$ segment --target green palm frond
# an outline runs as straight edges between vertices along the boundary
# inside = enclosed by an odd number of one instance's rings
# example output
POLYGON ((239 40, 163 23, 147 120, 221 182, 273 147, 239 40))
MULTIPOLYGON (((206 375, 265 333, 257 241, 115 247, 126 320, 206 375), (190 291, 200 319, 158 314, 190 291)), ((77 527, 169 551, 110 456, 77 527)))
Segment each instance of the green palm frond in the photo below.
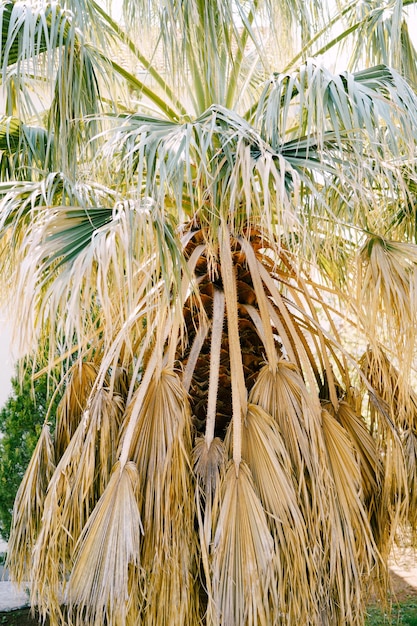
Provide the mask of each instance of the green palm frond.
MULTIPOLYGON (((350 23, 360 24, 352 56, 352 63, 357 64, 359 60, 365 56, 366 61, 372 58, 379 62, 394 68, 402 74, 415 62, 416 52, 408 33, 407 23, 404 17, 404 6, 410 5, 414 3, 407 1, 403 3, 394 2, 390 3, 378 3, 364 2, 359 9, 360 21, 358 19, 358 8, 356 8, 348 19, 350 23)), ((415 69, 412 69, 412 74, 407 74, 412 80, 415 76, 415 69)))
MULTIPOLYGON (((406 133, 413 133, 410 123, 415 117, 415 94, 394 70, 382 65, 352 73, 334 74, 313 60, 309 60, 298 71, 291 74, 277 74, 266 86, 260 101, 258 116, 262 124, 263 134, 266 140, 276 146, 285 140, 288 130, 292 128, 299 134, 301 128, 314 141, 323 141, 326 136, 323 131, 332 131, 335 135, 336 145, 342 147, 345 142, 355 144, 354 136, 364 130, 364 138, 371 144, 382 139, 379 127, 383 122, 383 131, 389 136, 391 149, 396 148, 395 137, 403 137, 394 131, 398 124, 407 124, 406 133)), ((405 146, 398 145, 398 152, 405 146)))
POLYGON ((8 67, 31 57, 40 55, 48 49, 48 27, 56 18, 56 14, 51 5, 48 15, 49 24, 46 24, 40 17, 39 13, 27 6, 13 1, 8 1, 3 3, 1 10, 2 51, 1 55, 2 65, 3 81, 8 67), (25 51, 24 48, 24 35, 26 35, 26 42, 29 43, 29 34, 36 35, 30 43, 32 47, 25 51))
MULTIPOLYGON (((108 308, 110 334, 118 324, 136 324, 138 315, 147 313, 152 316, 158 299, 168 297, 170 282, 178 286, 181 261, 178 256, 177 238, 170 224, 162 219, 157 207, 146 201, 143 206, 128 202, 114 204, 115 196, 104 187, 74 186, 63 176, 49 176, 47 184, 35 184, 30 195, 25 188, 24 203, 20 194, 5 196, 3 220, 7 223, 16 223, 12 216, 16 206, 22 216, 20 226, 24 224, 23 215, 33 216, 32 225, 19 234, 22 246, 30 248, 37 256, 37 262, 16 278, 24 294, 31 283, 32 301, 29 307, 41 305, 40 320, 44 315, 42 301, 46 292, 66 314, 66 318, 62 319, 64 336, 73 320, 73 330, 82 344, 86 336, 89 340, 97 334, 97 325, 94 315, 96 297, 91 290, 100 289, 100 307, 108 308), (77 283, 85 293, 85 322, 71 318, 72 298, 78 291, 77 283), (133 249, 138 256, 138 266, 133 270, 128 267, 133 249), (109 245, 112 240, 118 240, 119 252, 115 257, 109 245), (59 201, 74 202, 79 206, 59 206, 59 201), (124 280, 128 275, 132 283, 126 292, 124 280), (124 255, 126 264, 122 271, 119 262, 124 255), (117 309, 123 314, 117 323, 115 315, 117 309), (112 286, 110 290, 107 282, 113 272, 112 286), (55 203, 55 210, 52 214, 47 206, 55 203), (136 317, 130 317, 134 310, 136 317)), ((71 338, 68 350, 73 346, 74 334, 70 332, 71 338)))
POLYGON ((47 169, 50 158, 50 152, 53 146, 52 139, 42 127, 30 126, 22 123, 20 119, 13 117, 3 117, 0 121, 0 156, 1 180, 19 179, 26 180, 42 176, 47 169))

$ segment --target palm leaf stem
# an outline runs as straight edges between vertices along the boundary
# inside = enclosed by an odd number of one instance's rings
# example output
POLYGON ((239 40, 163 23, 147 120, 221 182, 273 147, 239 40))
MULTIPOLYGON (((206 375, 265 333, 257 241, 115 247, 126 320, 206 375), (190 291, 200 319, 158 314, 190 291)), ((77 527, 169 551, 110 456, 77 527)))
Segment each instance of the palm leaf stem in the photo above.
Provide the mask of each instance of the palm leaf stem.
POLYGON ((149 74, 162 89, 164 93, 171 102, 177 108, 176 118, 178 119, 182 115, 186 115, 187 111, 176 97, 174 93, 167 83, 156 69, 154 65, 142 54, 138 48, 125 32, 111 17, 102 7, 93 1, 93 5, 96 10, 118 35, 123 42, 127 45, 129 49, 144 67, 149 74))
POLYGON ((269 365, 274 371, 277 366, 278 358, 275 344, 273 336, 273 331, 270 322, 270 318, 268 310, 267 297, 264 290, 258 267, 258 263, 253 248, 247 240, 242 237, 239 240, 243 251, 245 252, 253 283, 256 295, 264 332, 264 344, 269 365))
POLYGON ((227 322, 230 351, 231 382, 232 388, 232 411, 233 433, 233 459, 237 477, 241 460, 242 444, 242 418, 246 413, 247 403, 246 390, 239 336, 239 326, 237 310, 237 289, 230 244, 230 234, 225 223, 223 221, 219 235, 220 258, 227 313, 227 322))
POLYGON ((223 332, 225 303, 225 297, 222 291, 215 288, 213 298, 213 317, 211 333, 212 333, 211 341, 210 360, 209 390, 207 404, 207 413, 205 437, 207 448, 209 448, 214 437, 216 416, 217 398, 219 379, 219 371, 223 332))
POLYGON ((245 21, 245 27, 243 31, 235 57, 231 74, 228 79, 228 84, 225 105, 228 108, 233 108, 234 100, 238 84, 238 79, 241 73, 241 68, 244 57, 244 53, 247 42, 251 32, 251 27, 259 4, 259 0, 255 0, 251 5, 251 8, 249 14, 245 21))
MULTIPOLYGON (((181 289, 180 300, 177 302, 175 318, 168 347, 167 362, 172 369, 173 366, 178 346, 178 338, 180 331, 180 327, 183 321, 182 314, 183 308, 190 291, 193 289, 192 283, 195 267, 206 245, 202 244, 197 246, 189 258, 184 265, 183 273, 181 283, 181 289)), ((198 300, 199 298, 198 294, 196 294, 198 300)))
POLYGON ((195 336, 184 372, 183 379, 183 385, 186 391, 188 392, 191 384, 194 370, 199 356, 209 331, 209 324, 203 319, 200 324, 195 336))
POLYGON ((108 58, 103 54, 99 53, 99 55, 103 61, 109 64, 115 72, 125 79, 130 86, 139 91, 146 97, 170 120, 177 122, 179 118, 178 114, 162 97, 158 96, 156 92, 148 87, 145 83, 134 76, 113 60, 108 58))
MULTIPOLYGON (((308 357, 308 353, 306 349, 306 343, 301 337, 297 330, 290 313, 280 292, 270 274, 262 264, 258 262, 259 270, 263 281, 268 288, 279 310, 288 329, 290 340, 294 342, 295 348, 292 352, 297 355, 298 358, 294 359, 294 362, 302 362, 311 386, 311 388, 314 388, 314 381, 311 375, 312 362, 308 357)), ((274 311, 274 318, 278 317, 274 311)), ((272 303, 270 309, 273 311, 272 303)))
POLYGON ((129 459, 130 450, 135 431, 137 420, 139 416, 144 399, 148 390, 149 383, 150 383, 161 359, 160 351, 155 348, 147 364, 147 366, 136 397, 134 407, 130 416, 124 437, 120 455, 120 470, 122 471, 129 459))
MULTIPOLYGON (((333 372, 330 363, 327 350, 327 346, 323 335, 320 331, 320 324, 317 312, 310 298, 309 290, 307 288, 303 283, 302 277, 298 275, 298 281, 299 281, 306 301, 309 306, 309 309, 313 318, 321 348, 321 353, 324 360, 324 364, 327 380, 329 387, 330 399, 335 409, 337 409, 339 402, 337 396, 333 372)), ((336 339, 338 336, 337 331, 335 335, 336 339)), ((333 327, 333 331, 337 330, 333 327)))
MULTIPOLYGON (((354 0, 349 4, 343 10, 335 15, 335 17, 328 22, 325 27, 318 32, 307 43, 291 60, 283 70, 282 73, 289 71, 293 67, 302 59, 303 60, 315 42, 328 33, 330 28, 334 26, 348 13, 357 6, 356 0, 354 0)), ((315 52, 312 56, 317 57, 323 54, 336 45, 341 41, 360 28, 365 20, 350 27, 341 33, 336 37, 330 41, 324 46, 315 52)))

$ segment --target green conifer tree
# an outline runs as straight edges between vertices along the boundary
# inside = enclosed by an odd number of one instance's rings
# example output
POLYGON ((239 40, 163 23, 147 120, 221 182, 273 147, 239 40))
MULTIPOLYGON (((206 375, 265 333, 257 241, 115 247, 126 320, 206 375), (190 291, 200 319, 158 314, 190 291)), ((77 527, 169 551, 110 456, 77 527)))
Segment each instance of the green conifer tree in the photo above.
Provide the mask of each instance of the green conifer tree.
POLYGON ((19 376, 19 363, 12 381, 12 392, 0 412, 0 535, 6 539, 8 538, 14 501, 19 485, 26 469, 37 441, 48 410, 51 392, 47 376, 43 375, 33 381, 31 369, 27 369, 23 377, 19 376))

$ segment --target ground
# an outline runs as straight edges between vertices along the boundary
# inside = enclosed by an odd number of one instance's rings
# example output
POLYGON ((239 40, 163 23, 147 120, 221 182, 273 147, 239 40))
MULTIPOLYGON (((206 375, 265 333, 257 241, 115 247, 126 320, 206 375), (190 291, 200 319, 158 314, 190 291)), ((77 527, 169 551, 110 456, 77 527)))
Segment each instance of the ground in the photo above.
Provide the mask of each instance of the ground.
POLYGON ((36 617, 32 617, 29 609, 20 609, 16 610, 7 612, 0 612, 0 626, 39 626, 39 622, 36 617))
POLYGON ((390 565, 390 572, 393 590, 393 600, 400 602, 409 599, 415 599, 417 602, 417 555, 416 551, 410 548, 406 548, 399 551, 391 558, 390 565))
MULTIPOLYGON (((395 555, 391 560, 390 572, 392 587, 392 591, 390 595, 393 605, 404 603, 407 605, 407 616, 415 611, 415 615, 403 618, 406 620, 394 621, 400 625, 417 624, 417 556, 415 552, 411 550, 403 550, 395 555)), ((40 626, 36 617, 31 616, 29 609, 20 609, 16 611, 0 612, 0 626, 40 626)), ((381 622, 379 618, 373 618, 370 624, 391 624, 394 622, 388 621, 381 622)), ((378 607, 378 602, 374 597, 372 604, 378 607)), ((49 626, 46 621, 45 626, 49 626)))

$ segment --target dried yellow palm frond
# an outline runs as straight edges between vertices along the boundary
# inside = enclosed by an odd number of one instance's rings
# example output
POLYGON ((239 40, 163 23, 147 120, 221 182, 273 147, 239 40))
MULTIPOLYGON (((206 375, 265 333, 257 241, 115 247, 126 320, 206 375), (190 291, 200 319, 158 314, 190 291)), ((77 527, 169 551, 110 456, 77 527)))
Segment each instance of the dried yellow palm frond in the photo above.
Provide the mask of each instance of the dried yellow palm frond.
POLYGON ((85 430, 83 434, 82 448, 79 456, 75 462, 67 465, 65 471, 69 489, 65 494, 66 498, 62 498, 63 505, 62 514, 66 529, 75 540, 78 538, 92 510, 108 484, 113 466, 117 459, 119 429, 124 409, 124 401, 117 393, 112 394, 108 389, 99 389, 92 399, 90 408, 85 416, 85 430))
POLYGON ((212 440, 208 448, 205 436, 196 439, 193 452, 194 464, 194 470, 196 478, 196 510, 199 536, 202 572, 200 575, 202 579, 200 584, 204 587, 207 598, 207 606, 208 624, 215 623, 215 611, 213 614, 213 596, 209 555, 213 532, 213 507, 217 505, 217 500, 220 495, 220 487, 225 468, 227 458, 224 443, 220 438, 216 437, 212 440))
POLYGON ((267 522, 274 540, 274 555, 273 564, 277 583, 276 594, 279 613, 286 615, 291 623, 307 623, 311 608, 311 594, 315 586, 314 567, 310 567, 307 559, 308 551, 307 545, 308 541, 303 515, 299 507, 297 488, 291 462, 282 437, 274 419, 258 406, 249 403, 242 431, 242 457, 250 469, 253 479, 253 483, 266 514, 267 522), (291 592, 291 588, 305 589, 300 597, 291 592))
POLYGON ((261 324, 264 336, 263 340, 265 348, 267 360, 273 370, 276 368, 278 359, 275 341, 273 335, 273 329, 270 323, 270 316, 268 308, 268 299, 260 275, 258 265, 259 262, 251 245, 246 239, 240 238, 240 242, 242 246, 242 250, 245 252, 248 265, 252 278, 261 320, 261 324))
POLYGON ((96 423, 95 444, 96 442, 95 459, 95 465, 97 477, 95 488, 98 492, 101 495, 109 480, 110 474, 117 457, 119 431, 125 406, 123 397, 117 393, 112 393, 106 389, 101 389, 97 391, 91 404, 90 413, 93 413, 91 420, 91 424, 96 423))
POLYGON ((208 448, 205 438, 199 437, 196 440, 193 452, 195 474, 199 481, 206 496, 214 493, 220 481, 220 477, 223 472, 226 457, 223 440, 215 436, 208 448))
POLYGON ((142 528, 138 502, 140 483, 135 463, 129 462, 123 467, 116 464, 111 478, 86 525, 76 547, 73 569, 68 584, 67 595, 70 611, 76 624, 88 623, 97 626, 105 623, 109 626, 118 626, 125 623, 128 616, 138 619, 140 608, 142 602, 141 581, 140 549, 142 528))
POLYGON ((130 382, 127 367, 115 366, 112 370, 109 385, 110 389, 121 396, 121 398, 126 399, 128 395, 130 382))
POLYGON ((351 440, 357 455, 362 477, 362 487, 365 499, 368 501, 367 507, 372 509, 371 501, 377 501, 380 494, 383 471, 383 465, 377 443, 370 433, 369 428, 364 419, 356 413, 354 409, 345 401, 340 401, 336 412, 330 402, 322 404, 326 410, 338 420, 348 434, 351 440))
POLYGON ((407 482, 409 494, 409 501, 408 518, 413 534, 415 535, 417 531, 417 450, 417 433, 415 429, 408 428, 403 434, 404 446, 404 453, 406 462, 407 478, 407 482))
POLYGON ((270 268, 258 261, 258 269, 264 284, 270 293, 271 299, 269 306, 270 317, 277 330, 284 349, 290 361, 297 365, 303 372, 309 385, 315 387, 316 381, 312 374, 317 372, 317 363, 305 336, 305 327, 313 340, 318 331, 317 322, 308 320, 309 316, 305 309, 298 311, 303 319, 301 321, 294 312, 297 308, 292 301, 282 296, 281 290, 286 280, 277 280, 270 268))
POLYGON ((71 570, 74 547, 95 505, 109 482, 112 467, 116 460, 118 437, 118 429, 125 402, 116 394, 111 394, 107 389, 99 389, 93 399, 90 410, 86 411, 49 482, 48 491, 46 496, 42 524, 35 547, 32 569, 34 599, 38 598, 43 610, 58 610, 61 592, 64 591, 67 573, 71 570), (53 559, 60 564, 60 568, 51 571, 53 559))
POLYGON ((141 511, 144 530, 144 536, 141 549, 141 561, 146 581, 145 592, 144 621, 150 626, 164 624, 176 626, 193 626, 197 623, 198 597, 196 586, 196 536, 194 528, 195 509, 192 464, 191 416, 188 397, 175 371, 165 368, 156 371, 143 394, 140 388, 132 400, 131 406, 127 413, 127 420, 136 410, 137 416, 133 436, 130 442, 129 457, 137 464, 140 480, 143 485, 141 511), (135 407, 135 402, 141 400, 141 407, 135 407))
POLYGON ((327 397, 336 409, 338 404, 339 386, 334 373, 334 367, 336 367, 347 389, 350 385, 346 354, 343 350, 341 337, 334 318, 341 316, 339 311, 333 307, 336 297, 343 295, 334 287, 324 287, 311 279, 308 275, 304 277, 305 271, 297 271, 296 266, 297 261, 289 251, 281 251, 280 260, 285 269, 274 270, 274 274, 285 283, 290 299, 294 315, 294 321, 302 332, 308 334, 310 345, 304 344, 310 364, 320 388, 320 397, 327 397), (321 319, 322 316, 326 321, 324 326, 321 319), (326 329, 327 327, 331 329, 331 334, 326 329), (335 346, 339 348, 336 353, 335 346))
POLYGON ((58 460, 60 458, 67 447, 78 425, 84 411, 87 405, 87 401, 97 377, 97 369, 94 363, 78 361, 71 368, 69 375, 69 380, 64 393, 57 410, 57 418, 55 432, 55 446, 58 460))
POLYGON ((328 512, 328 479, 326 466, 322 461, 322 435, 316 398, 309 394, 297 367, 281 358, 274 372, 267 365, 261 369, 256 382, 250 394, 249 401, 263 408, 276 422, 291 462, 299 505, 305 523, 309 529, 309 555, 306 559, 310 571, 311 591, 314 595, 315 581, 320 584, 322 564, 324 556, 322 524, 326 523, 328 512))
POLYGON ((322 414, 323 435, 330 478, 328 522, 325 527, 329 537, 325 544, 327 560, 328 587, 325 591, 324 602, 328 603, 334 624, 363 624, 364 609, 363 587, 369 577, 379 558, 372 534, 369 520, 361 496, 361 480, 360 469, 355 450, 346 431, 329 412, 323 409, 322 414))
MULTIPOLYGON (((311 595, 316 600, 308 606, 309 598, 305 597, 306 604, 301 610, 309 611, 308 623, 315 624, 324 619, 333 624, 361 624, 363 619, 362 584, 378 560, 376 549, 362 496, 362 480, 358 455, 347 432, 327 411, 323 411, 321 421, 316 410, 317 406, 314 389, 309 393, 300 374, 294 365, 281 359, 275 372, 266 366, 261 370, 250 395, 250 401, 259 405, 274 419, 278 427, 282 442, 290 458, 295 480, 298 507, 309 530, 309 539, 306 545, 307 554, 303 565, 308 564, 311 595)), ((366 437, 367 455, 371 452, 370 440, 366 437)), ((292 609, 300 611, 300 602, 292 609)))
POLYGON ((410 473, 406 452, 413 452, 405 445, 403 433, 414 428, 417 412, 417 398, 411 386, 403 380, 380 346, 376 345, 364 354, 360 363, 363 372, 372 387, 373 391, 369 391, 369 409, 371 424, 371 432, 376 441, 379 453, 383 458, 382 491, 372 520, 376 542, 383 558, 387 559, 393 543, 398 525, 404 523, 412 512, 413 472, 410 473))
POLYGON ((293 464, 300 472, 304 471, 304 466, 311 470, 316 460, 311 458, 312 451, 315 444, 313 434, 317 428, 316 403, 309 394, 302 378, 296 366, 290 362, 280 359, 277 365, 276 371, 272 371, 269 365, 264 366, 260 371, 249 398, 250 402, 261 407, 276 420, 283 438, 285 442, 293 464))
POLYGON ((214 539, 211 558, 213 598, 209 608, 211 616, 215 615, 215 620, 211 623, 239 626, 270 626, 271 615, 278 615, 276 600, 276 584, 273 565, 274 551, 274 543, 268 524, 266 514, 254 487, 250 471, 242 460, 237 476, 234 462, 229 464, 222 483, 218 511, 214 512, 214 539))
POLYGON ((32 550, 39 532, 44 508, 44 503, 47 486, 55 468, 55 458, 49 426, 45 424, 42 429, 40 436, 16 496, 13 512, 13 520, 9 542, 8 560, 7 565, 13 578, 19 585, 30 579, 30 573, 32 562, 32 550))
POLYGON ((380 504, 377 512, 376 527, 374 534, 378 543, 378 548, 386 562, 393 547, 398 529, 406 524, 409 517, 410 507, 410 485, 408 484, 407 463, 405 456, 407 450, 400 439, 389 431, 386 435, 382 451, 384 456, 384 466, 383 489, 380 500, 380 504))
MULTIPOLYGON (((72 566, 72 556, 77 537, 73 537, 66 529, 68 518, 64 524, 63 513, 66 503, 70 502, 72 497, 72 481, 82 453, 86 425, 83 420, 79 425, 57 466, 50 480, 46 494, 41 526, 33 552, 31 572, 31 602, 38 607, 40 613, 45 619, 47 614, 54 620, 56 615, 60 616, 60 607, 65 589, 66 577, 72 566)), ((79 522, 71 516, 72 508, 67 507, 72 524, 79 522)))
POLYGON ((372 413, 378 410, 378 416, 374 416, 375 420, 379 422, 379 429, 383 431, 383 424, 392 430, 394 425, 401 428, 414 427, 417 413, 417 396, 408 381, 404 379, 384 351, 379 345, 375 345, 364 353, 360 361, 361 368, 375 393, 370 395, 372 413), (389 420, 386 410, 380 410, 389 408, 389 420))
POLYGON ((417 302, 416 282, 417 278, 417 250, 414 244, 403 242, 390 241, 379 236, 373 235, 368 238, 359 253, 358 290, 358 298, 363 312, 362 317, 372 336, 379 324, 378 319, 381 314, 388 320, 391 339, 395 339, 396 343, 402 354, 402 361, 409 365, 411 361, 415 337, 415 313, 417 302))

